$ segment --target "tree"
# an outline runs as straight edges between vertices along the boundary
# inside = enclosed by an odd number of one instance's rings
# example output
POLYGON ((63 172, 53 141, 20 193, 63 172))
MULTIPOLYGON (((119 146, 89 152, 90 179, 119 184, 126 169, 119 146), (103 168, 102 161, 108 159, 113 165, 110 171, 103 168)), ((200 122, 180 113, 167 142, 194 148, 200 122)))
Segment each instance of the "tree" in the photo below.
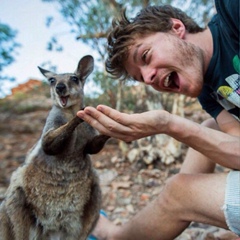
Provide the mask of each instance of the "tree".
MULTIPOLYGON (((20 48, 20 44, 15 42, 16 34, 17 36, 17 31, 16 31, 12 29, 6 24, 0 23, 0 74, 2 73, 3 69, 9 65, 14 62, 16 54, 17 54, 16 50, 19 46, 20 48)), ((8 76, 4 76, 0 75, 0 80, 6 80, 6 79, 10 80, 14 80, 14 78, 8 76)))
MULTIPOLYGON (((113 18, 118 16, 122 9, 126 7, 128 15, 132 16, 143 7, 152 4, 169 4, 173 3, 177 7, 181 6, 200 23, 206 22, 209 17, 209 10, 212 6, 213 2, 204 0, 161 0, 146 0, 142 1, 138 0, 128 0, 130 1, 122 0, 117 1, 115 0, 102 0, 98 1, 94 0, 43 0, 43 2, 47 2, 55 4, 58 10, 62 16, 65 22, 69 24, 71 33, 75 35, 77 39, 88 45, 98 53, 100 63, 103 64, 106 58, 106 40, 111 24, 113 18), (200 9, 202 11, 196 11, 196 9, 200 9), (198 14, 201 12, 202 15, 198 14)), ((119 90, 118 94, 113 94, 116 96, 121 96, 122 82, 113 81, 104 70, 104 65, 100 65, 97 72, 99 78, 95 78, 97 84, 101 86, 104 92, 109 92, 109 89, 114 89, 118 88, 119 90)), ((58 51, 62 49, 57 40, 57 36, 53 36, 48 45, 49 51, 54 49, 58 51)), ((121 109, 121 99, 116 99, 116 106, 112 106, 121 109)), ((51 26, 51 23, 55 20, 50 16, 47 21, 47 26, 51 26)), ((110 101, 112 94, 108 96, 110 101)))
MULTIPOLYGON (((112 0, 42 0, 45 2, 55 3, 64 19, 70 24, 71 32, 75 34, 77 39, 88 45, 98 53, 99 57, 98 62, 104 64, 106 57, 106 38, 111 27, 111 23, 113 18, 118 16, 123 8, 126 8, 128 16, 133 16, 143 7, 155 4, 172 4, 176 7, 180 7, 200 23, 203 24, 207 22, 213 12, 208 10, 213 9, 213 1, 199 0, 161 0, 118 0, 120 1, 112 0)), ((134 146, 135 160, 144 160, 148 164, 153 162, 159 160, 165 163, 170 163, 181 154, 181 144, 169 137, 164 135, 161 135, 139 140, 134 145, 138 150, 134 146)), ((134 111, 145 111, 164 108, 176 114, 183 115, 184 96, 180 96, 173 98, 171 94, 161 94, 144 85, 139 85, 137 97, 135 100, 135 107, 134 111), (170 108, 164 103, 172 103, 170 108)), ((123 110, 121 106, 124 106, 122 95, 123 95, 123 83, 120 81, 113 81, 104 69, 104 65, 101 65, 98 70, 94 78, 97 84, 103 89, 105 97, 107 97, 111 106, 119 110, 123 110)), ((130 155, 134 156, 132 150, 130 155)))

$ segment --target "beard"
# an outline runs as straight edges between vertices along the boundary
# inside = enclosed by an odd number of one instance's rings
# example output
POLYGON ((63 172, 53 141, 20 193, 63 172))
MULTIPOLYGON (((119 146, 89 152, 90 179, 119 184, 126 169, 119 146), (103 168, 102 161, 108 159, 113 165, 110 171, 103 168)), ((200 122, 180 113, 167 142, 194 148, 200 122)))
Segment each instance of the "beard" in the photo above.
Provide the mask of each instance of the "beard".
POLYGON ((195 45, 182 39, 176 38, 171 38, 170 41, 172 41, 173 47, 174 48, 172 52, 173 53, 176 60, 178 69, 178 73, 183 75, 189 84, 184 87, 183 86, 182 93, 185 95, 192 97, 198 97, 201 92, 203 84, 204 72, 204 53, 202 49, 195 45))

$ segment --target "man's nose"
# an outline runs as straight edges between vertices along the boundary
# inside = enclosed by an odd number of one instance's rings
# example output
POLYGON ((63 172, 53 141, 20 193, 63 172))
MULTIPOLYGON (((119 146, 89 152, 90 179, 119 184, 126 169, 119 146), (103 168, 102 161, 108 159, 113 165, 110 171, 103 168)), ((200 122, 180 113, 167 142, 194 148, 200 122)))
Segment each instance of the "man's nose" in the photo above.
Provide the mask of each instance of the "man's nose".
POLYGON ((154 79, 156 75, 156 71, 153 69, 151 69, 146 67, 142 69, 141 72, 143 80, 145 84, 150 85, 154 83, 154 79))

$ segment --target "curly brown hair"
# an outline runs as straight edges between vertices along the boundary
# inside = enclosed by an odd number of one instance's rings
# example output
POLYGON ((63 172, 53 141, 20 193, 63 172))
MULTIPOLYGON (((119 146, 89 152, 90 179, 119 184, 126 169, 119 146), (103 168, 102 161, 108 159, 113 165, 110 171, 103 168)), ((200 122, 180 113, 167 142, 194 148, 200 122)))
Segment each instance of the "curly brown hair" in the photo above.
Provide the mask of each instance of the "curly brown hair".
POLYGON ((172 23, 171 18, 173 18, 181 20, 189 33, 194 33, 201 32, 205 29, 202 28, 191 18, 185 13, 179 9, 168 5, 163 5, 159 6, 149 6, 143 9, 137 14, 135 18, 128 19, 126 15, 126 9, 122 11, 121 15, 119 19, 114 19, 112 23, 112 29, 108 37, 108 57, 105 64, 107 72, 108 72, 115 78, 125 79, 129 77, 129 76, 123 65, 128 56, 128 50, 129 46, 133 44, 136 36, 140 37, 146 35, 150 33, 159 32, 169 32, 172 28, 172 23))

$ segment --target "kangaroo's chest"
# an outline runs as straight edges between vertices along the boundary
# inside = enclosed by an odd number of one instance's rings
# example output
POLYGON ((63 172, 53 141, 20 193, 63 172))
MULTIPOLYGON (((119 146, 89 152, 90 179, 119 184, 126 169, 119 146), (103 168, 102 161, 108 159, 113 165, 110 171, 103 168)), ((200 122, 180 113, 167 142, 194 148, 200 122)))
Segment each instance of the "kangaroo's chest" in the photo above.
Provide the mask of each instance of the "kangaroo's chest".
POLYGON ((33 166, 29 166, 25 176, 25 191, 26 197, 28 202, 32 208, 34 214, 38 220, 40 224, 50 230, 53 229, 59 229, 63 226, 69 225, 73 222, 76 224, 81 224, 81 219, 83 215, 84 207, 86 203, 90 198, 92 181, 91 177, 87 176, 79 176, 76 173, 76 177, 68 178, 64 177, 64 174, 58 173, 54 174, 50 172, 43 173, 33 166))

